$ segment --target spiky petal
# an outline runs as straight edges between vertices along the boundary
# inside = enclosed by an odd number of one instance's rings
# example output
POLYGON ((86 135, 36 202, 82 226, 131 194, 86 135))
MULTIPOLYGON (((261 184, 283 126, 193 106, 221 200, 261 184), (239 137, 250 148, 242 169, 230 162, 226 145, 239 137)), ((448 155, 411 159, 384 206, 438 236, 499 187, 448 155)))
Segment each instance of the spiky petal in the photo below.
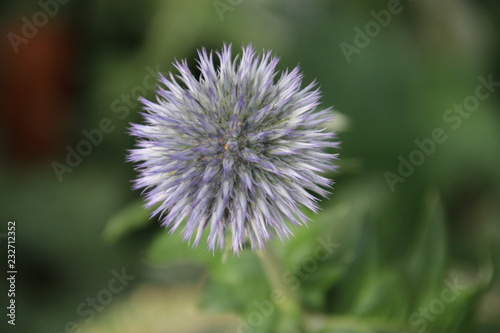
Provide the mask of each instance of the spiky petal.
POLYGON ((231 46, 224 46, 222 52, 216 52, 220 62, 218 67, 214 66, 213 53, 203 49, 198 52, 201 76, 197 78, 191 73, 185 61, 174 63, 179 75, 159 78, 163 86, 159 88, 155 103, 141 98, 145 124, 132 124, 131 134, 137 137, 137 147, 130 151, 129 160, 136 163, 139 175, 134 184, 135 189, 144 188, 147 206, 159 205, 153 215, 160 215, 164 225, 176 231, 182 224, 184 238, 198 244, 205 229, 209 229, 208 249, 223 248, 227 231, 231 232, 231 249, 237 253, 249 238, 252 249, 263 248, 265 241, 276 235, 283 239, 291 234, 286 221, 302 225, 307 219, 299 208, 303 206, 317 212, 317 200, 310 191, 325 197, 332 182, 320 174, 333 168, 332 161, 337 155, 324 152, 326 147, 337 147, 339 143, 332 141, 335 135, 321 128, 330 117, 330 109, 318 111, 320 94, 313 83, 301 89, 302 77, 298 68, 278 74, 276 69, 279 60, 266 51, 258 56, 250 45, 243 48, 241 57, 231 58, 231 46))

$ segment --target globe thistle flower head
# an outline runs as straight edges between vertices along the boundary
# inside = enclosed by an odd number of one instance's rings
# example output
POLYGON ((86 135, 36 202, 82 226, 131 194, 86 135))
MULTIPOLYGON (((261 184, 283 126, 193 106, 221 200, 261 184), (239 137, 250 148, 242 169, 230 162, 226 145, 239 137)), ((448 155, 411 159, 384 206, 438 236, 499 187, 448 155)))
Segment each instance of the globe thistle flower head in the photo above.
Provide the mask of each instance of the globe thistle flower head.
POLYGON ((286 222, 302 224, 308 220, 300 208, 304 206, 317 213, 317 199, 310 191, 325 197, 332 182, 320 174, 333 168, 332 161, 337 156, 323 151, 328 147, 337 147, 338 143, 333 141, 334 135, 323 128, 331 113, 329 109, 318 111, 320 94, 313 83, 301 89, 302 77, 298 68, 280 74, 275 70, 279 61, 268 52, 257 54, 251 46, 244 47, 241 56, 231 57, 231 46, 225 45, 221 52, 216 52, 220 65, 214 66, 213 52, 199 51, 198 67, 201 73, 198 79, 191 73, 185 61, 173 63, 179 75, 160 76, 161 87, 157 90, 156 102, 142 99, 144 124, 132 124, 131 134, 137 138, 136 148, 130 151, 129 160, 137 164, 138 176, 133 187, 144 189, 147 206, 159 206, 152 215, 159 215, 163 225, 175 230, 183 226, 183 237, 197 245, 201 239, 204 230, 208 229, 208 249, 224 248, 225 235, 231 233, 231 249, 238 253, 248 239, 252 249, 262 249, 266 241, 276 235, 283 239, 292 234, 286 222))

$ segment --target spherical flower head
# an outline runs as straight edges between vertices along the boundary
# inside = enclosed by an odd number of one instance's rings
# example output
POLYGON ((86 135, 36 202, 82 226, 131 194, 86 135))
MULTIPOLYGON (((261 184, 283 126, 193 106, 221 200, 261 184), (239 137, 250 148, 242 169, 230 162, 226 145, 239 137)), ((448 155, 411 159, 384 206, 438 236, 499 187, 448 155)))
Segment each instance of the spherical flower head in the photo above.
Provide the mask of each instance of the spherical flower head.
POLYGON ((327 147, 337 147, 338 143, 333 141, 334 135, 325 129, 325 122, 331 118, 331 109, 317 110, 320 94, 313 83, 301 89, 302 77, 298 68, 280 74, 275 70, 279 60, 267 52, 257 55, 251 46, 244 47, 241 56, 231 57, 231 46, 225 45, 222 52, 216 52, 221 65, 215 67, 212 52, 207 53, 205 49, 198 52, 200 77, 196 78, 189 70, 186 61, 174 63, 179 75, 159 78, 164 87, 158 89, 155 103, 142 98, 145 124, 132 124, 131 134, 137 137, 136 148, 130 151, 129 160, 136 163, 139 175, 134 184, 134 188, 144 188, 147 206, 158 206, 153 215, 159 215, 163 225, 175 230, 182 226, 184 238, 198 244, 205 229, 208 229, 208 249, 224 248, 226 234, 231 233, 231 249, 237 253, 248 240, 253 249, 262 249, 266 241, 276 235, 282 239, 292 234, 286 222, 302 224, 308 220, 301 210, 302 205, 317 213, 317 199, 310 191, 325 197, 332 182, 320 174, 335 167, 331 164, 337 155, 323 151, 327 147))

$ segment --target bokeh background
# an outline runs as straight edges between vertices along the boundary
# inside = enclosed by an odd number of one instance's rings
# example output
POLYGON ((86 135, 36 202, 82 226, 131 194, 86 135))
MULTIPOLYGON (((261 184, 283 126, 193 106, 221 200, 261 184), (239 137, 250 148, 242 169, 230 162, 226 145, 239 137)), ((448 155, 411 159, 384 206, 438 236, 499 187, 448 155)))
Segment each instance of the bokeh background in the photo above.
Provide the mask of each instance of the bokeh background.
MULTIPOLYGON (((6 325, 5 300, 2 304, 1 332, 277 332, 278 312, 263 316, 262 324, 249 320, 258 303, 270 295, 261 268, 251 252, 221 264, 219 257, 185 247, 175 236, 169 237, 140 208, 140 195, 129 188, 136 173, 124 157, 134 142, 126 133, 130 122, 139 122, 137 96, 153 97, 156 73, 173 71, 172 60, 186 58, 194 72, 197 48, 219 49, 225 41, 236 49, 250 42, 257 49, 270 49, 281 58, 280 70, 300 65, 306 82, 316 79, 322 90, 324 107, 333 105, 338 114, 333 124, 342 143, 338 173, 329 175, 337 180, 335 189, 309 227, 295 230, 297 237, 289 241, 272 243, 282 264, 299 281, 298 300, 309 332, 500 332, 499 240, 500 204, 500 87, 494 85, 488 95, 473 111, 462 114, 447 112, 474 95, 482 78, 500 82, 500 3, 492 0, 337 1, 317 0, 120 0, 54 0, 38 1, 3 0, 0 5, 0 209, 2 258, 6 251, 7 222, 15 219, 17 236, 16 327, 6 325), (408 176, 396 179, 399 165, 419 148, 415 140, 428 142, 437 127, 446 135, 408 176), (304 278, 299 275, 321 236, 328 235, 341 246, 330 259, 319 262, 304 278), (134 278, 108 302, 108 282, 123 269, 134 278), (453 302, 438 301, 450 283, 462 286, 453 302), (376 22, 374 13, 397 7, 383 25, 376 22), (101 299, 95 307, 88 303, 88 297, 101 299), (426 306, 431 314, 420 313, 426 306)), ((8 288, 3 277, 1 295, 8 288)), ((2 277, 6 270, 2 259, 2 277)))

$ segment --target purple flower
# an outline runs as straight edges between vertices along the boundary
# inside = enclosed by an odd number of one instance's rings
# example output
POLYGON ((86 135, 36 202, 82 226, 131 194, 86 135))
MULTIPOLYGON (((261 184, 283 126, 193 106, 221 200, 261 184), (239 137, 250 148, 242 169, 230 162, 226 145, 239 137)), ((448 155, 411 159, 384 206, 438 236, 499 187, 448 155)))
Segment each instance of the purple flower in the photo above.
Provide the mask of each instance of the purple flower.
POLYGON ((129 160, 136 163, 139 174, 133 188, 144 188, 147 206, 159 205, 152 215, 160 215, 162 223, 173 231, 183 226, 184 240, 194 240, 194 245, 198 245, 204 230, 208 228, 208 249, 224 248, 225 234, 230 230, 232 250, 237 253, 248 239, 253 249, 263 248, 265 241, 276 235, 281 238, 288 237, 291 233, 285 221, 302 225, 307 219, 300 209, 302 205, 317 213, 317 200, 310 191, 325 197, 332 182, 319 174, 334 169, 332 162, 338 155, 324 152, 325 147, 337 147, 338 143, 331 140, 335 135, 325 130, 325 123, 331 116, 331 109, 317 111, 320 95, 313 82, 302 90, 301 85, 302 77, 298 68, 278 74, 276 67, 279 61, 268 52, 258 56, 251 46, 244 46, 241 57, 231 58, 231 46, 224 46, 222 52, 216 52, 221 64, 217 68, 214 64, 212 51, 208 54, 204 48, 199 54, 198 66, 202 76, 198 79, 189 71, 186 61, 174 64, 180 74, 166 78, 160 75, 160 82, 165 86, 158 89, 155 103, 141 98, 145 124, 132 124, 131 134, 137 137, 136 149, 130 151, 129 160))

